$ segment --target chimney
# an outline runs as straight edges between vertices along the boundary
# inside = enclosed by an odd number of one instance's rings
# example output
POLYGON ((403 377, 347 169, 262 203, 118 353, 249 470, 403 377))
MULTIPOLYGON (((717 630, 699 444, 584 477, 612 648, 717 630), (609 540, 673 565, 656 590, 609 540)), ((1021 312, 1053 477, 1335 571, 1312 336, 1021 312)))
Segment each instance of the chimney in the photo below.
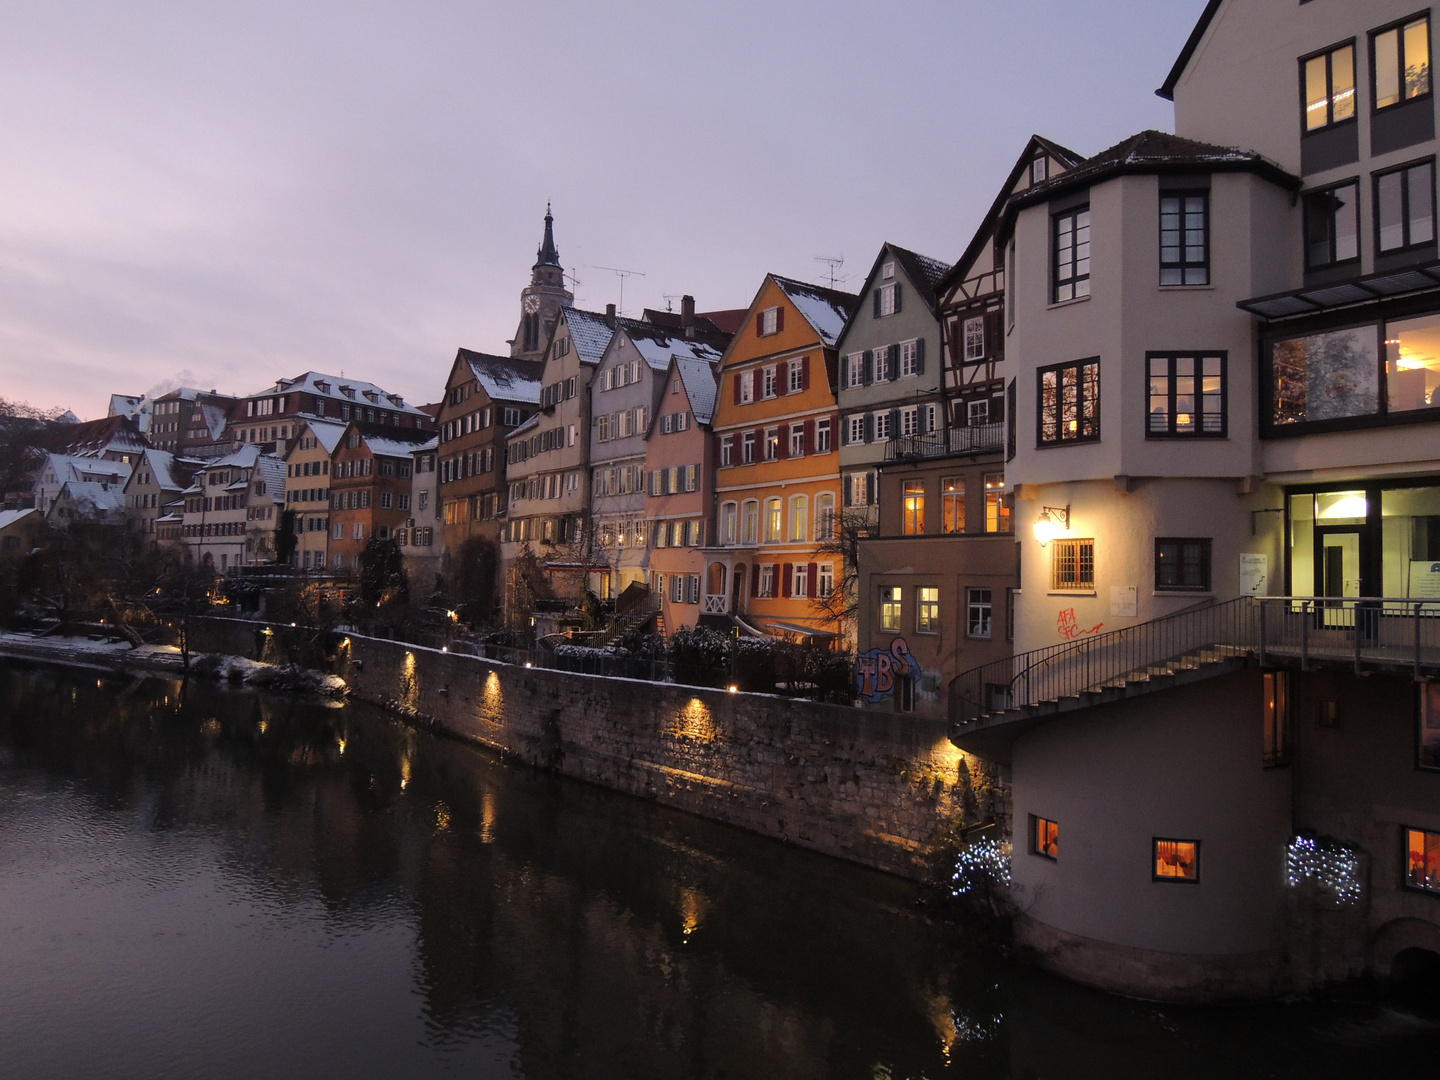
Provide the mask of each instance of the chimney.
POLYGON ((616 325, 616 306, 613 302, 606 305, 606 311, 605 318, 607 326, 613 329, 616 325))
POLYGON ((681 323, 682 327, 689 327, 693 325, 695 317, 695 298, 689 294, 682 296, 681 305, 681 323))

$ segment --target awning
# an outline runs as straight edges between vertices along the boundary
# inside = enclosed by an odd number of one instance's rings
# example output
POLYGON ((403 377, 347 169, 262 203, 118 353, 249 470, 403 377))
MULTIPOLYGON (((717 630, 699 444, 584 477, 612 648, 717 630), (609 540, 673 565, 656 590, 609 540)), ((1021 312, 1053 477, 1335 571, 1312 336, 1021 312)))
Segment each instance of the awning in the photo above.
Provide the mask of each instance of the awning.
POLYGON ((1333 285, 1295 290, 1236 302, 1238 307, 1267 321, 1276 321, 1419 294, 1440 289, 1440 263, 1384 274, 1379 274, 1333 285))
POLYGON ((806 627, 795 624, 779 622, 773 622, 768 624, 771 628, 816 638, 833 639, 839 637, 837 633, 810 627, 806 627))

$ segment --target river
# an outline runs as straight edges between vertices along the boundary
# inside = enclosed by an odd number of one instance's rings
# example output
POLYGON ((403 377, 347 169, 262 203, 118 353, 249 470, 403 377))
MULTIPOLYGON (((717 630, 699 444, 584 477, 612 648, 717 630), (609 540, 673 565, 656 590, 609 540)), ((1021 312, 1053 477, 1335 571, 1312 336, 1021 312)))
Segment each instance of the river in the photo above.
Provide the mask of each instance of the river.
POLYGON ((220 687, 0 662, 0 1075, 22 1078, 293 1077, 716 1078, 914 1080, 995 1079, 1440 1076, 1440 1024, 1403 1007, 1359 1001, 1200 1009, 1131 1002, 1090 992, 1006 961, 939 911, 935 896, 911 884, 589 786, 512 766, 455 740, 418 731, 367 705, 337 707, 220 687))

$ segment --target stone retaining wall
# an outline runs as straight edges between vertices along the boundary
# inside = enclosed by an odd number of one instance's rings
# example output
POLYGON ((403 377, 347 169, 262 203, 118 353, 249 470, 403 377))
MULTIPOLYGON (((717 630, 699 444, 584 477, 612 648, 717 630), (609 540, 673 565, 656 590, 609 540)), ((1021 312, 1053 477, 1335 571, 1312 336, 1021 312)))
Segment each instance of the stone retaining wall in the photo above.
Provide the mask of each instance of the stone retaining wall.
MULTIPOLYGON (((389 706, 518 760, 905 877, 935 881, 947 872, 942 857, 965 827, 1002 817, 1007 801, 992 772, 951 745, 945 720, 795 701, 777 697, 530 669, 384 640, 350 637, 334 666, 358 698, 389 706)), ((195 649, 256 656, 257 624, 209 619, 193 636, 195 649)), ((288 629, 275 627, 273 641, 283 646, 288 629)))

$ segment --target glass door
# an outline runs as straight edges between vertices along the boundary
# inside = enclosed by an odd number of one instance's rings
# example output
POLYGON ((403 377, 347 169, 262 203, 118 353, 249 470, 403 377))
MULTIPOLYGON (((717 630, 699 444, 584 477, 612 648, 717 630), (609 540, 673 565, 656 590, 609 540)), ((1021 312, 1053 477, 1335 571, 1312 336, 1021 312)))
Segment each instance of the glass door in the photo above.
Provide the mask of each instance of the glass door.
POLYGON ((1353 599, 1362 596, 1361 565, 1361 529, 1321 525, 1315 529, 1314 587, 1316 596, 1325 598, 1323 618, 1325 626, 1350 628, 1355 625, 1355 606, 1353 599))

